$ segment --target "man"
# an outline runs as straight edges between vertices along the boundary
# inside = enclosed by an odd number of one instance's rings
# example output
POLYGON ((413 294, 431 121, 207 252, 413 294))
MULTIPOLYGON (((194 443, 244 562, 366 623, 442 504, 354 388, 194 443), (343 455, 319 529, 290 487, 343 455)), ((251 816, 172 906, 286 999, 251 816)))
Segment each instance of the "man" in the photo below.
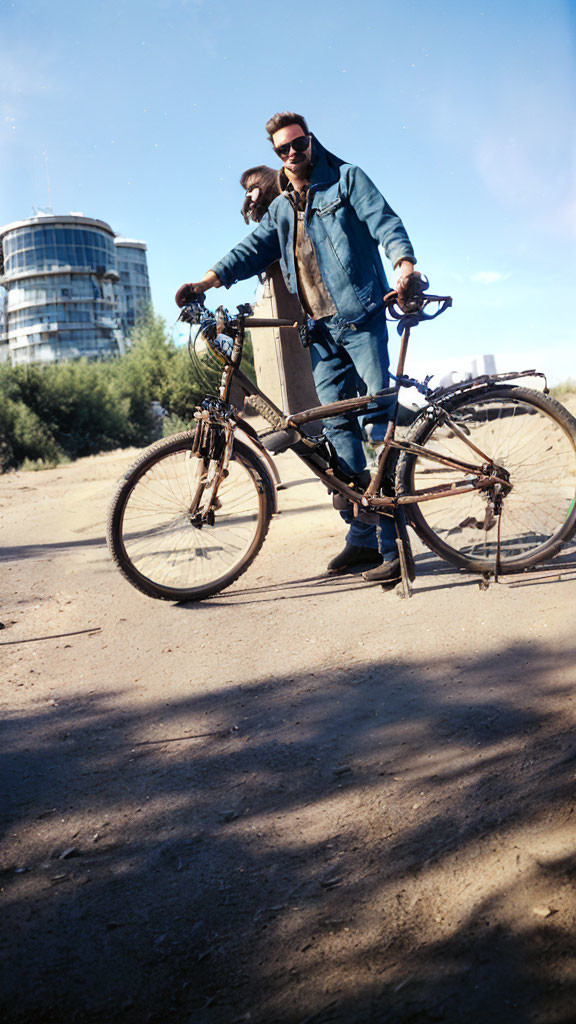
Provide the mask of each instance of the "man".
MULTIPOLYGON (((402 222, 363 171, 328 152, 309 131, 305 120, 300 114, 285 112, 274 115, 266 124, 267 135, 283 165, 279 178, 281 194, 275 198, 253 232, 218 262, 199 282, 182 285, 175 298, 179 307, 210 287, 228 286, 262 272, 278 259, 288 290, 298 296, 310 329, 310 351, 317 394, 323 404, 380 390, 388 386, 387 332, 383 296, 390 291, 378 249, 380 243, 399 274, 397 288, 400 304, 418 275, 414 270, 415 256, 402 222)), ((374 567, 364 576, 372 582, 386 582, 399 576, 393 519, 383 517, 379 539, 375 526, 345 512, 341 513, 349 527, 344 550, 329 563, 328 573, 333 575, 374 567)), ((376 446, 383 440, 390 410, 383 408, 376 413, 328 418, 324 430, 336 450, 342 467, 353 480, 366 471, 363 436, 376 446)))

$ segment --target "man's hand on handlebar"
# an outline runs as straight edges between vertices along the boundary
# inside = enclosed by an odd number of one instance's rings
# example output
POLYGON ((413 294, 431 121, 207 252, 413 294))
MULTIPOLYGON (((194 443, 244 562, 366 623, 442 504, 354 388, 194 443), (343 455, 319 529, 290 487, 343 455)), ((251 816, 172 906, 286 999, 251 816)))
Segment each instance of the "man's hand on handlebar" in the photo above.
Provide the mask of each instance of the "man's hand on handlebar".
POLYGON ((401 262, 399 269, 399 275, 396 287, 398 305, 403 310, 408 312, 410 304, 417 303, 422 296, 423 288, 422 290, 421 274, 414 269, 414 265, 408 260, 401 262))
POLYGON ((215 287, 221 287, 221 283, 216 274, 212 271, 208 271, 200 282, 192 283, 187 283, 182 285, 177 292, 175 296, 175 301, 178 307, 182 308, 185 305, 194 301, 197 296, 202 295, 210 288, 215 287))

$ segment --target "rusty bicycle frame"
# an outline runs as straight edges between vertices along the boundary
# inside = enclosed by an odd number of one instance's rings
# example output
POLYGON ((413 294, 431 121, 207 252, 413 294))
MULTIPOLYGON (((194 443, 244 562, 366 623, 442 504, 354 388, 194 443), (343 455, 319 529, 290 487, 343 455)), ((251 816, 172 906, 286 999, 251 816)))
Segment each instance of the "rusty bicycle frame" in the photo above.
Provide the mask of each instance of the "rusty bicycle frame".
MULTIPOLYGON (((488 492, 490 509, 498 524, 494 576, 497 581, 500 561, 500 517, 503 499, 512 488, 507 472, 469 438, 438 401, 448 394, 471 390, 484 384, 535 375, 536 371, 484 375, 445 389, 429 390, 427 380, 423 384, 405 376, 404 371, 411 326, 420 319, 433 318, 421 315, 403 328, 394 386, 374 394, 356 397, 286 415, 240 369, 246 329, 269 327, 299 327, 290 319, 254 318, 250 305, 239 306, 237 316, 231 318, 221 306, 213 318, 200 302, 184 307, 180 319, 192 324, 211 319, 219 334, 226 331, 233 336, 232 352, 222 371, 218 399, 207 397, 195 416, 200 421, 198 438, 206 438, 212 424, 225 429, 225 439, 214 474, 209 481, 209 497, 199 516, 208 520, 217 507, 217 493, 231 456, 235 430, 240 429, 260 452, 266 464, 271 455, 291 449, 333 495, 339 494, 356 517, 375 522, 383 514, 394 515, 400 564, 402 596, 409 597, 414 576, 413 560, 403 515, 399 511, 400 507, 477 490, 488 492), (336 466, 328 466, 315 456, 325 438, 306 434, 301 428, 306 424, 346 413, 368 411, 395 397, 403 387, 418 386, 436 416, 467 446, 476 458, 475 462, 444 456, 421 445, 396 438, 398 401, 388 426, 374 475, 365 490, 343 479, 336 466), (460 484, 437 485, 405 495, 386 495, 381 493, 390 457, 393 451, 406 452, 462 472, 469 478, 460 484), (244 395, 244 404, 250 404, 274 429, 272 433, 261 435, 228 403, 233 380, 244 395)), ((444 303, 441 313, 452 303, 451 297, 430 295, 423 298, 420 309, 431 302, 444 303)), ((386 297, 388 311, 394 305, 395 292, 386 297)), ((198 449, 206 453, 208 447, 199 440, 198 449)), ((393 319, 401 319, 396 311, 393 319)))

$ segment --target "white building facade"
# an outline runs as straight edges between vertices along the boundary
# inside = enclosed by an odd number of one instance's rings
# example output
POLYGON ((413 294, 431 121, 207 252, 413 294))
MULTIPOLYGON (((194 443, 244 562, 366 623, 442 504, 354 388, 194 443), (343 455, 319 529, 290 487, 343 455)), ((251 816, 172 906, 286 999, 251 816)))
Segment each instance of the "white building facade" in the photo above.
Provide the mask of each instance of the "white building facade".
POLYGON ((13 365, 62 361, 80 358, 103 358, 123 352, 128 332, 138 314, 151 300, 147 268, 145 243, 122 239, 115 234, 108 223, 78 214, 63 216, 42 214, 26 220, 15 222, 0 229, 0 285, 5 291, 0 297, 0 361, 10 361, 13 365))

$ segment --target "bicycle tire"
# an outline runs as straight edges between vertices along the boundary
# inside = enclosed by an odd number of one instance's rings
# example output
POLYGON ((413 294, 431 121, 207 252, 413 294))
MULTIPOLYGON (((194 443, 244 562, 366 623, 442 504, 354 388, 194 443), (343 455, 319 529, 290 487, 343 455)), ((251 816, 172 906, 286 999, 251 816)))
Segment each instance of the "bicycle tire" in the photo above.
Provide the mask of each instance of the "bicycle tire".
POLYGON ((258 553, 266 536, 274 506, 272 483, 257 455, 240 442, 235 440, 227 476, 220 486, 217 497, 222 507, 215 512, 213 525, 204 524, 200 529, 191 522, 189 510, 193 490, 197 487, 202 460, 191 454, 194 430, 159 440, 144 452, 129 469, 120 483, 109 508, 107 524, 107 540, 112 557, 121 574, 138 590, 150 597, 177 602, 197 601, 212 596, 229 586, 247 569, 258 553))
MULTIPOLYGON (((555 556, 576 531, 576 419, 551 396, 527 388, 507 385, 488 385, 459 393, 442 401, 442 406, 487 454, 509 471, 512 489, 503 502, 499 572, 509 574, 523 571, 555 556), (539 418, 530 423, 527 416, 539 418)), ((497 521, 486 514, 487 498, 480 490, 405 506, 409 521, 424 544, 439 556, 462 569, 479 573, 494 571, 497 547, 497 521)), ((444 467, 403 451, 398 461, 396 483, 398 495, 407 496, 430 485, 463 482, 467 478, 463 472, 444 467)), ((405 439, 474 464, 477 456, 428 409, 419 416, 405 439)))

